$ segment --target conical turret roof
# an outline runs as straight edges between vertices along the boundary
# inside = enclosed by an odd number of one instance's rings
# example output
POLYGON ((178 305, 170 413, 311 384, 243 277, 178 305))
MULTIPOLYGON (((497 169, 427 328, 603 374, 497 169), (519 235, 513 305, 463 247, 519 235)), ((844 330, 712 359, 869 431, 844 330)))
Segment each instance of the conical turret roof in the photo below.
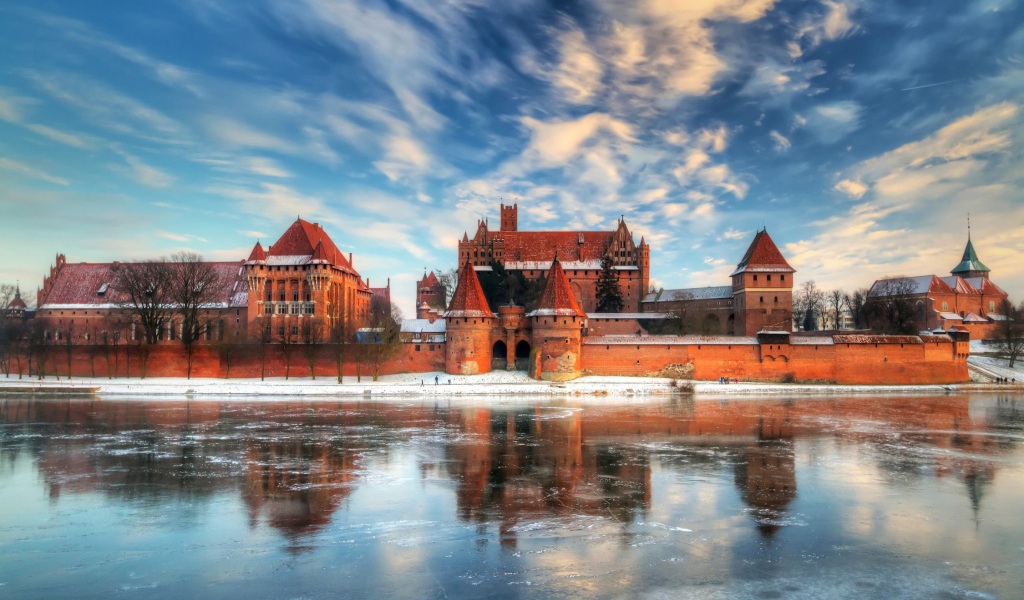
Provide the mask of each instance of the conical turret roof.
POLYGON ((549 273, 537 310, 531 312, 529 316, 573 316, 585 318, 585 313, 581 310, 556 254, 549 273))
POLYGON ((7 309, 18 310, 23 310, 27 308, 26 303, 22 300, 20 292, 20 284, 16 289, 15 296, 13 300, 9 304, 7 309))
POLYGON ((247 261, 249 263, 266 262, 266 254, 264 250, 259 241, 257 241, 247 261))
POLYGON ((737 275, 744 272, 795 273, 795 269, 790 266, 765 229, 758 232, 732 275, 737 275))
POLYGON ((971 272, 983 272, 988 273, 990 270, 978 258, 972 242, 969 237, 961 262, 950 272, 954 275, 962 275, 971 272))
POLYGON ((467 260, 459 274, 459 280, 448 310, 444 316, 455 318, 493 318, 494 314, 490 309, 473 266, 467 260))

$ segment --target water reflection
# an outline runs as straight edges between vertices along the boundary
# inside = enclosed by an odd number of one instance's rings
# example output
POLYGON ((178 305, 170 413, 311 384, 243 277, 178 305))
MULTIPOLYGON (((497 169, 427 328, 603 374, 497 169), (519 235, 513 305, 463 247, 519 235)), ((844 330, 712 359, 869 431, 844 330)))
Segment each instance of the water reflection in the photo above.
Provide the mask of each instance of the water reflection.
MULTIPOLYGON (((728 540, 742 539, 742 526, 760 540, 774 543, 796 523, 811 523, 823 537, 830 509, 820 500, 830 484, 830 469, 853 461, 850 471, 868 479, 850 483, 851 489, 869 489, 895 495, 921 495, 923 488, 953 477, 978 529, 986 519, 986 497, 1002 469, 1020 479, 1024 402, 1018 398, 945 397, 692 401, 590 406, 570 402, 502 407, 423 403, 169 402, 7 399, 0 402, 0 484, 12 485, 18 461, 30 460, 52 508, 70 496, 99 495, 107 505, 197 506, 232 497, 242 506, 250 529, 275 531, 293 556, 312 549, 343 513, 349 524, 364 518, 350 505, 359 489, 371 494, 381 511, 392 505, 408 512, 428 501, 415 498, 435 482, 451 495, 428 503, 436 516, 469 526, 477 544, 492 538, 505 553, 517 553, 524 537, 533 539, 557 523, 561 531, 610 526, 630 549, 644 540, 636 528, 657 525, 678 506, 696 505, 731 528, 744 523, 728 540), (403 497, 388 496, 406 466, 413 466, 421 491, 402 485, 403 497), (729 493, 743 509, 731 509, 729 493), (805 502, 801 490, 809 484, 811 492, 805 502)), ((830 524, 837 539, 855 528, 850 522, 830 524)))

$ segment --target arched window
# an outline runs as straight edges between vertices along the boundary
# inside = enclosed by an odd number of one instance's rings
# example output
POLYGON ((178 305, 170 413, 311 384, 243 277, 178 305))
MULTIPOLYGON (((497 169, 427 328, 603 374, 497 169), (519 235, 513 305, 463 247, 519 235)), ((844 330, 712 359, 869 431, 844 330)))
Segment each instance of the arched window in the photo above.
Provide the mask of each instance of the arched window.
POLYGON ((945 302, 945 300, 942 304, 942 308, 943 312, 948 312, 949 308, 948 307, 948 302, 945 302))
POLYGON ((996 308, 995 307, 995 303, 994 301, 990 301, 989 304, 989 312, 995 312, 996 308))
POLYGON ((923 301, 918 301, 916 305, 917 319, 919 323, 923 324, 925 321, 925 305, 923 301))

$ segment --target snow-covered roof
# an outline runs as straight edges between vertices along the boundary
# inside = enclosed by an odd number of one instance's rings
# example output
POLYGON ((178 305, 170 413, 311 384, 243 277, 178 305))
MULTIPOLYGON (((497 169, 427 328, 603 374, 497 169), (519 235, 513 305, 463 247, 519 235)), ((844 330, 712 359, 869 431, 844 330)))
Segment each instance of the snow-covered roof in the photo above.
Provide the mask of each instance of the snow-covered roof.
POLYGON ((706 287, 663 290, 657 293, 648 294, 644 297, 643 302, 667 302, 689 300, 733 299, 733 290, 731 286, 710 286, 706 287))
POLYGON ((526 314, 525 317, 552 316, 570 316, 572 317, 579 316, 575 310, 571 308, 559 308, 547 309, 541 308, 543 309, 538 309, 526 314))
POLYGON ((1009 320, 1006 315, 990 313, 988 316, 989 320, 994 321, 1005 321, 1009 320))
POLYGON ((285 266, 304 265, 309 263, 312 255, 278 255, 267 257, 265 264, 269 266, 285 266))
POLYGON ((962 318, 958 314, 950 312, 940 312, 939 317, 945 320, 958 321, 962 321, 962 318))
POLYGON ((711 336, 689 335, 682 336, 668 335, 646 335, 642 336, 630 335, 605 335, 603 336, 591 336, 583 339, 583 344, 588 345, 726 345, 734 346, 751 345, 759 345, 757 338, 753 337, 727 336, 711 336))
POLYGON ((987 323, 988 320, 970 311, 963 319, 963 323, 987 323))
POLYGON ((588 319, 602 320, 625 319, 666 319, 671 318, 675 315, 664 313, 587 313, 588 319))
POLYGON ((834 341, 832 336, 794 336, 790 338, 790 345, 834 345, 834 341))
POLYGON ((428 319, 403 319, 400 331, 403 333, 442 333, 446 332, 446 322, 442 319, 437 319, 432 322, 428 319))

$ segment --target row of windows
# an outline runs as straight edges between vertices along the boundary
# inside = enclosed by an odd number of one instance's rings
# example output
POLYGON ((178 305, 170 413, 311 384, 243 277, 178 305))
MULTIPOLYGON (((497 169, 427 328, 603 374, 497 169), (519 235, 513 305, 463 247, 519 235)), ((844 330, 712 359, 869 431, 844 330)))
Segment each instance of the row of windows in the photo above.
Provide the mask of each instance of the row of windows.
MULTIPOLYGON (((780 279, 781 283, 786 281, 785 274, 780 274, 780 279)), ((771 282, 772 280, 772 276, 773 275, 769 274, 766 276, 767 282, 771 282)), ((753 281, 756 282, 758 281, 758 275, 754 273, 753 277, 753 281)))
POLYGON ((263 313, 267 315, 272 315, 276 314, 283 315, 289 314, 294 315, 301 315, 299 314, 311 315, 315 315, 315 303, 279 303, 277 304, 265 303, 263 313))

